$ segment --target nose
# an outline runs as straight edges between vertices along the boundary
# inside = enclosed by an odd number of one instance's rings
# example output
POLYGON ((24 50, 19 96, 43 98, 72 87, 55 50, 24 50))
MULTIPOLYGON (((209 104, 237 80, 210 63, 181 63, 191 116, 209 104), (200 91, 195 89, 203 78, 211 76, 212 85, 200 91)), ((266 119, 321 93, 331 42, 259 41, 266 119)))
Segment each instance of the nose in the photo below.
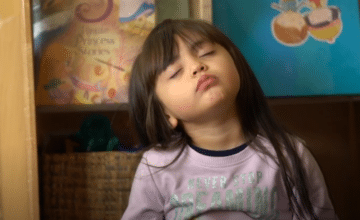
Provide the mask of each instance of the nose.
POLYGON ((198 73, 203 72, 201 71, 206 71, 207 70, 207 66, 205 64, 199 63, 195 68, 195 70, 193 72, 193 76, 194 76, 198 73))

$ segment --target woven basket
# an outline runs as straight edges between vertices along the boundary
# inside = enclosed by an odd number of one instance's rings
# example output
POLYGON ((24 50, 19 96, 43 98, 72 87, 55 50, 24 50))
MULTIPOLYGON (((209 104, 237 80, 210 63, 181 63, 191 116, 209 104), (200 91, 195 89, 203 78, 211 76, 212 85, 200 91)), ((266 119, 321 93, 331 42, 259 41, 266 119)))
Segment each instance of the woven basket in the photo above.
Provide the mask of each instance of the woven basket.
POLYGON ((142 155, 140 153, 112 152, 77 153, 65 154, 45 154, 43 161, 43 186, 42 190, 43 194, 43 202, 42 211, 44 219, 59 220, 115 220, 119 220, 123 214, 127 206, 132 182, 137 166, 140 161, 142 155))

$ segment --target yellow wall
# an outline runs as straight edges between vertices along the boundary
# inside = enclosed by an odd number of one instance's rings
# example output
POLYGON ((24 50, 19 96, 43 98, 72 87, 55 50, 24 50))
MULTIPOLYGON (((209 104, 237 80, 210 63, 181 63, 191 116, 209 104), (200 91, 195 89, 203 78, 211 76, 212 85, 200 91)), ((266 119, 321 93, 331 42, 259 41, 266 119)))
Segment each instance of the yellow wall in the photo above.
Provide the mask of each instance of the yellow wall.
POLYGON ((0 190, 1 218, 7 220, 39 220, 38 177, 37 156, 35 126, 35 117, 33 79, 31 31, 30 14, 30 1, 24 0, 13 0, 9 1, 0 1, 0 113, 0 190))

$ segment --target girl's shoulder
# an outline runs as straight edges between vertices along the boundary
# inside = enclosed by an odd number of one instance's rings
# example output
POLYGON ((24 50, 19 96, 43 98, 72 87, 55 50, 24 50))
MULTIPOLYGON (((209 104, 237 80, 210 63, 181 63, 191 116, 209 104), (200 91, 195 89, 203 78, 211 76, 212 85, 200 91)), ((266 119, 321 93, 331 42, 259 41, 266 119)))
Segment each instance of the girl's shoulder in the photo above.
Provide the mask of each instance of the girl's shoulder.
POLYGON ((304 167, 309 167, 318 166, 315 158, 308 147, 306 146, 306 142, 303 140, 299 138, 298 137, 298 141, 296 145, 295 144, 296 150, 297 154, 298 152, 299 157, 302 162, 304 167))
MULTIPOLYGON (((145 178, 146 180, 152 176, 163 170, 168 165, 172 163, 176 157, 180 154, 181 149, 180 147, 178 148, 168 149, 164 149, 152 148, 144 152, 141 159, 136 171, 135 178, 136 179, 140 178, 141 179, 145 178)), ((183 151, 179 157, 183 157, 184 153, 183 151)), ((176 162, 178 161, 177 159, 176 162)))
POLYGON ((157 148, 152 148, 144 152, 142 159, 142 162, 144 162, 148 165, 153 166, 165 166, 173 161, 180 152, 181 151, 181 147, 177 147, 173 148, 169 148, 165 149, 157 148))
MULTIPOLYGON (((302 139, 296 136, 290 136, 290 139, 293 143, 294 149, 300 158, 301 159, 307 159, 305 158, 312 154, 306 146, 306 142, 302 139)), ((276 156, 276 153, 274 147, 270 141, 270 140, 263 136, 259 135, 257 137, 257 141, 259 141, 266 149, 271 155, 276 156)), ((282 151, 285 157, 287 157, 287 152, 284 147, 283 149, 282 147, 282 151)))

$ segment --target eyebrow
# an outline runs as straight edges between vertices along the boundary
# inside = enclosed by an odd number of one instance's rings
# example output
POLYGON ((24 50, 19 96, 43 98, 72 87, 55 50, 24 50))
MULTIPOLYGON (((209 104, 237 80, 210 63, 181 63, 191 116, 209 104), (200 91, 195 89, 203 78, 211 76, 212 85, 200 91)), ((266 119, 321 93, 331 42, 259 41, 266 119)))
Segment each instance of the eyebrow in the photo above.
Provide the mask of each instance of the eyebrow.
POLYGON ((202 48, 200 47, 207 41, 203 40, 200 40, 196 41, 191 44, 190 43, 190 48, 192 51, 196 51, 198 48, 202 48))

